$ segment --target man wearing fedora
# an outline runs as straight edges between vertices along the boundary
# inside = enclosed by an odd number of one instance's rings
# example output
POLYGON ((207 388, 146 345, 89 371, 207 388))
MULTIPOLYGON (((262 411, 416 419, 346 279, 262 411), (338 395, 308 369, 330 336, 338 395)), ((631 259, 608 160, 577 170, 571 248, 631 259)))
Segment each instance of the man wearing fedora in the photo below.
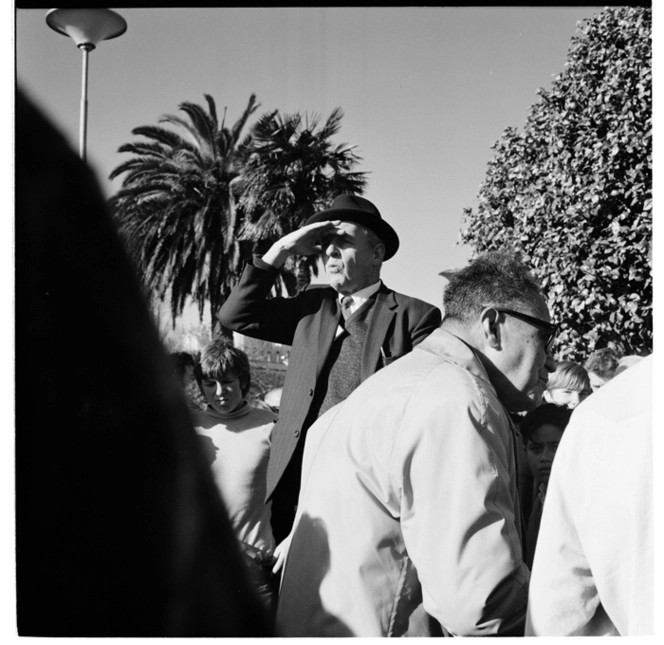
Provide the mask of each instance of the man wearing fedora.
POLYGON ((398 236, 371 202, 357 195, 343 194, 334 199, 330 209, 311 216, 303 227, 279 239, 262 258, 255 257, 247 262, 241 279, 220 311, 220 321, 228 328, 251 337, 292 346, 280 407, 279 419, 274 429, 267 475, 267 500, 271 500, 273 531, 278 542, 287 536, 292 526, 300 487, 300 475, 305 436, 308 429, 321 414, 343 400, 361 383, 378 370, 408 352, 441 324, 440 310, 428 303, 390 290, 380 279, 382 263, 394 256, 399 246, 398 236), (320 255, 330 286, 311 286, 292 298, 268 297, 279 271, 290 255, 320 255))

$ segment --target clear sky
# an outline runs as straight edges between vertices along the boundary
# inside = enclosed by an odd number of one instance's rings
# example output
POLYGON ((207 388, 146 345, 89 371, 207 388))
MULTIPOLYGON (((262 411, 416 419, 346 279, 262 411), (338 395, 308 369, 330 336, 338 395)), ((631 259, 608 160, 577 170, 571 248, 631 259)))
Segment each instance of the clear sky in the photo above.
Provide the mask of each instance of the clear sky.
MULTIPOLYGON (((556 74, 561 73, 578 21, 600 12, 603 6, 577 7, 282 8, 118 9, 129 25, 124 36, 100 43, 89 59, 88 156, 108 196, 121 184, 107 180, 110 171, 127 157, 116 152, 121 144, 133 140, 132 127, 156 123, 164 113, 176 113, 180 101, 204 102, 204 92, 214 96, 220 113, 228 106, 228 124, 236 121, 253 91, 261 104, 260 113, 275 109, 321 114, 325 119, 337 105, 346 112, 336 142, 354 144, 363 160, 360 169, 371 172, 366 195, 400 234, 402 248, 383 268, 383 279, 391 288, 439 305, 445 279, 438 272, 465 265, 471 249, 457 245, 464 207, 473 207, 495 143, 507 126, 522 128, 539 87, 549 88, 556 74)), ((18 85, 49 114, 77 149, 81 85, 81 55, 71 39, 52 31, 45 23, 45 9, 18 9, 16 13, 16 69, 18 85)))

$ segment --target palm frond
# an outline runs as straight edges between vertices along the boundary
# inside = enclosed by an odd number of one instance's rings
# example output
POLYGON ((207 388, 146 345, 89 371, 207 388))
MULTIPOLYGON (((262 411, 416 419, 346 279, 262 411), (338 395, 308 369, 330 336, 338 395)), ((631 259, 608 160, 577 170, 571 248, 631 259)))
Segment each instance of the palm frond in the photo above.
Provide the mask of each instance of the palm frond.
POLYGON ((185 147, 190 144, 187 140, 181 137, 178 133, 163 127, 150 125, 146 126, 140 126, 132 130, 132 134, 152 139, 172 148, 185 147))
MULTIPOLYGON (((190 297, 199 307, 200 313, 208 302, 214 317, 239 277, 243 257, 302 225, 309 215, 342 192, 361 193, 366 185, 366 174, 355 170, 360 159, 350 145, 333 143, 331 139, 339 130, 343 112, 337 107, 323 123, 319 114, 283 114, 276 109, 262 114, 243 137, 248 121, 260 107, 253 93, 239 119, 230 127, 226 126, 226 107, 220 124, 214 97, 204 93, 204 105, 186 101, 178 105, 181 114, 161 116, 157 125, 136 127, 131 133, 144 139, 122 145, 118 151, 132 156, 112 170, 111 179, 122 176, 122 186, 108 202, 147 287, 157 298, 169 298, 173 316, 179 315, 190 297)), ((287 263, 292 274, 284 274, 283 283, 291 294, 317 267, 308 260, 287 263)))
POLYGON ((231 129, 232 140, 235 145, 238 141, 241 132, 244 128, 249 118, 260 106, 256 101, 256 95, 252 93, 247 106, 241 116, 231 129))

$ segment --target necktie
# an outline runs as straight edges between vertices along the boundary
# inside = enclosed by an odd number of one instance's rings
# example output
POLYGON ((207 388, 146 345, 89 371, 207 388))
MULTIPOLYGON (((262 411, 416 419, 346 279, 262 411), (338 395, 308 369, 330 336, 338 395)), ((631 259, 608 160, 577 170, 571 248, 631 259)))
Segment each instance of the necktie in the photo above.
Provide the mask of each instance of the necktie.
POLYGON ((351 309, 353 302, 352 296, 344 296, 341 301, 341 312, 345 321, 350 317, 351 313, 351 309))

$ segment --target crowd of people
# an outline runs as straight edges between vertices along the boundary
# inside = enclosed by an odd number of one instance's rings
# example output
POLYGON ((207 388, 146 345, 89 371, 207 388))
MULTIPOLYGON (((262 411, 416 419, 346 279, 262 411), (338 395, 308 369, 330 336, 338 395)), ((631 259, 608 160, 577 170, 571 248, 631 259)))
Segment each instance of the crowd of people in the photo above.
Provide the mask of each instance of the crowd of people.
POLYGON ((217 338, 197 356, 173 355, 170 365, 151 320, 139 284, 92 174, 30 101, 17 94, 16 261, 23 288, 17 292, 16 381, 16 501, 17 625, 21 636, 353 636, 653 634, 652 357, 619 357, 609 347, 592 354, 582 365, 554 360, 557 327, 536 280, 519 258, 507 252, 484 254, 455 274, 444 292, 443 310, 388 288, 380 278, 382 263, 398 252, 399 236, 369 200, 346 194, 250 262, 219 316, 227 329, 293 347, 283 388, 270 403, 250 399, 251 369, 245 353, 217 338), (293 298, 269 297, 279 271, 289 256, 315 254, 321 257, 331 285, 307 289, 293 298), (83 346, 90 360, 71 361, 70 347, 83 346), (188 410, 181 389, 197 392, 188 410))
MULTIPOLYGON (((538 284, 520 259, 509 253, 485 253, 453 276, 444 293, 444 318, 436 307, 389 289, 380 278, 382 263, 397 253, 399 238, 372 203, 359 196, 342 195, 298 230, 277 241, 265 255, 249 260, 239 283, 220 312, 222 324, 245 335, 293 346, 279 409, 247 400, 251 372, 246 354, 218 339, 206 346, 193 372, 208 407, 194 416, 196 431, 208 444, 212 468, 259 593, 280 636, 360 636, 646 634, 652 631, 652 524, 651 509, 652 461, 645 448, 651 431, 648 403, 651 358, 623 357, 613 348, 596 349, 583 364, 554 360, 556 329, 538 284), (631 448, 632 481, 610 497, 583 480, 611 478, 611 465, 567 449, 580 470, 556 477, 559 445, 567 447, 562 435, 572 434, 582 449, 597 452, 582 436, 594 406, 617 441, 631 443, 623 424, 639 426, 639 438, 631 448), (269 296, 278 272, 290 255, 320 254, 330 281, 289 298, 269 296), (612 414, 610 403, 635 387, 625 377, 606 384, 627 367, 641 390, 633 405, 612 414), (582 497, 600 519, 594 529, 582 497), (566 513, 565 502, 573 502, 579 515, 566 513), (581 529, 595 535, 586 542, 581 529), (604 396, 606 405, 592 404, 604 396)), ((601 448, 606 457, 613 445, 601 448)), ((617 452, 609 463, 623 459, 617 452)))

